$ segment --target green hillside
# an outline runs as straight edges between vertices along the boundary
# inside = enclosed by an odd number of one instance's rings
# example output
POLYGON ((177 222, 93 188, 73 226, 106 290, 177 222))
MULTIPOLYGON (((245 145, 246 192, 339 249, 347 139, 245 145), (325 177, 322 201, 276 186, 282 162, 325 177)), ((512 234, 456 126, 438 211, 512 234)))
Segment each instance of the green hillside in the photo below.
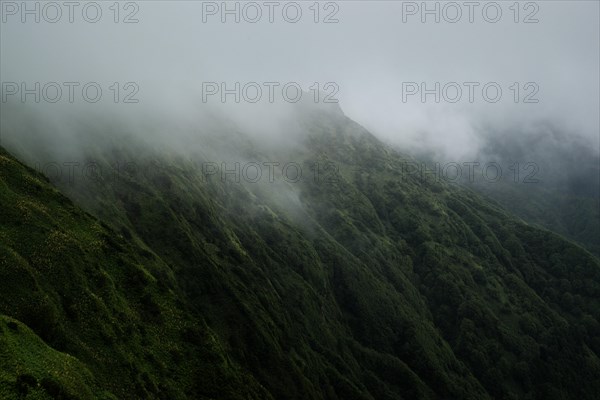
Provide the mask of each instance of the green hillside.
POLYGON ((556 128, 547 127, 533 134, 503 133, 496 133, 488 137, 481 156, 496 161, 501 165, 512 166, 519 162, 519 175, 515 175, 515 170, 507 171, 499 182, 493 183, 478 181, 472 187, 500 203, 504 207, 527 221, 558 233, 580 244, 594 254, 600 257, 600 158, 591 144, 582 138, 563 132, 556 128))
POLYGON ((588 251, 554 233, 530 226, 469 189, 399 173, 408 159, 389 148, 339 112, 304 109, 296 122, 304 134, 300 145, 282 151, 263 148, 244 135, 225 137, 219 147, 229 160, 297 162, 304 175, 296 183, 277 174, 273 182, 223 181, 218 173, 207 175, 199 165, 221 161, 213 151, 170 152, 133 138, 88 147, 86 157, 107 166, 134 160, 137 170, 103 170, 102 176, 57 184, 66 199, 47 180, 2 151, 0 168, 0 314, 6 315, 0 324, 0 394, 15 398, 25 391, 28 397, 200 399, 595 399, 600 387, 600 261, 588 251))
POLYGON ((80 209, 50 185, 47 179, 21 164, 0 148, 0 294, 0 334, 0 397, 36 399, 53 398, 79 399, 98 398, 154 398, 185 398, 192 392, 195 398, 265 398, 265 392, 224 353, 223 345, 200 316, 191 317, 171 269, 151 251, 127 241, 108 227, 80 209))

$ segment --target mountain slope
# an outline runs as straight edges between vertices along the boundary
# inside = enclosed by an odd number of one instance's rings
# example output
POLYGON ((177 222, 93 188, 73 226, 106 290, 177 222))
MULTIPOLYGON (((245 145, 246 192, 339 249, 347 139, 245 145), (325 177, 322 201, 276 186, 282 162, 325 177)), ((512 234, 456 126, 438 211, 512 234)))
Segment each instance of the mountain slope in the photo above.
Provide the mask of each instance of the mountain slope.
POLYGON ((31 398, 91 398, 91 394, 99 398, 149 398, 161 393, 160 398, 185 398, 193 385, 202 384, 203 392, 193 391, 196 398, 210 398, 217 394, 224 398, 265 398, 265 393, 256 382, 238 370, 223 352, 220 343, 200 318, 191 319, 186 313, 170 268, 151 252, 126 241, 109 228, 75 206, 48 183, 47 179, 19 163, 0 148, 0 294, 0 312, 17 320, 2 316, 0 345, 0 391, 4 398, 18 398, 18 393, 43 396, 31 398), (45 347, 41 339, 53 348, 45 347), (196 375, 202 370, 202 380, 196 375))
MULTIPOLYGON (((132 138, 88 148, 86 158, 105 166, 123 165, 124 160, 135 162, 136 170, 109 169, 75 184, 56 182, 71 199, 107 224, 102 225, 57 194, 44 182, 41 191, 3 171, 3 218, 2 245, 14 254, 1 271, 25 259, 31 268, 23 270, 37 279, 10 278, 19 284, 0 288, 4 299, 19 289, 24 299, 36 299, 42 277, 56 317, 49 323, 63 335, 47 336, 39 314, 29 317, 21 311, 26 305, 3 302, 0 311, 25 323, 54 348, 77 357, 96 377, 96 387, 122 397, 159 398, 191 397, 234 398, 235 392, 258 398, 297 399, 593 398, 600 390, 600 262, 588 252, 553 233, 531 227, 469 190, 398 173, 408 159, 388 148, 338 111, 300 109, 296 122, 303 133, 302 145, 273 150, 253 144, 251 138, 226 136, 219 151, 167 152, 132 138), (295 162, 302 167, 304 179, 285 179, 278 168, 273 182, 227 179, 197 166, 221 166, 218 154, 227 154, 227 160, 295 162), (19 204, 29 201, 30 222, 39 232, 24 239, 38 247, 52 239, 53 214, 73 213, 86 222, 68 223, 62 228, 75 248, 85 248, 84 256, 72 256, 52 242, 38 252, 46 257, 40 262, 11 238, 28 233, 19 223, 24 216, 19 204), (69 320, 69 302, 59 302, 53 292, 85 287, 102 270, 108 292, 95 293, 103 304, 84 312, 102 318, 69 320), (102 352, 138 362, 138 387, 129 385, 115 365, 107 369, 86 351, 92 343, 102 343, 102 352), (117 334, 128 326, 140 338, 117 334), (148 342, 155 361, 145 360, 148 342), (68 262, 62 267, 52 260, 59 256, 68 262), (128 280, 124 271, 140 271, 128 280), (75 281, 71 269, 82 275, 75 281), (117 258, 129 260, 119 266, 117 258)), ((42 179, 3 154, 4 163, 30 177, 42 179)))
MULTIPOLYGON (((559 128, 545 124, 539 124, 527 130, 490 131, 481 135, 482 144, 477 156, 479 165, 472 177, 465 171, 460 182, 497 202, 506 209, 530 223, 558 233, 581 245, 596 256, 600 256, 600 160, 597 150, 591 142, 573 133, 569 134, 559 128), (485 178, 482 172, 488 162, 494 163, 501 171, 497 179, 485 178)), ((431 154, 421 154, 421 159, 427 159, 430 164, 427 169, 433 170, 436 161, 431 154)))

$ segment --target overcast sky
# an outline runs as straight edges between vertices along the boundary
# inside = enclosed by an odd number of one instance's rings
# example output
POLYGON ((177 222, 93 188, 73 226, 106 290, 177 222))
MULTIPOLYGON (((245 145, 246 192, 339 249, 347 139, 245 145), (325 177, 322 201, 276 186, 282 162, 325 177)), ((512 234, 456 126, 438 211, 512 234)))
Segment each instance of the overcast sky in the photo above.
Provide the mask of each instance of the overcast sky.
MULTIPOLYGON (((58 1, 63 16, 58 18, 55 7, 40 8, 40 23, 35 23, 35 14, 23 14, 22 3, 2 1, 1 48, 0 62, 4 101, 19 99, 19 94, 6 96, 6 82, 26 83, 69 82, 98 82, 104 91, 102 101, 92 105, 82 100, 80 86, 75 92, 75 103, 98 108, 112 99, 111 82, 120 82, 120 100, 134 89, 124 86, 127 81, 136 83, 138 104, 116 104, 124 112, 150 105, 173 111, 201 107, 203 82, 225 82, 232 89, 235 82, 280 82, 273 100, 282 102, 281 85, 296 81, 307 91, 316 81, 322 91, 334 94, 345 113, 384 139, 403 145, 426 141, 459 154, 477 146, 478 129, 485 125, 501 129, 520 129, 543 120, 593 140, 594 149, 599 147, 599 1, 557 1, 521 2, 517 12, 512 1, 476 2, 471 10, 462 0, 447 7, 445 2, 427 2, 428 9, 438 7, 440 23, 435 22, 436 14, 422 14, 421 2, 361 1, 320 2, 318 16, 313 2, 299 2, 302 14, 296 24, 296 5, 238 2, 240 23, 232 13, 222 23, 222 2, 150 1, 122 3, 117 17, 112 1, 98 3, 103 13, 96 24, 85 21, 96 19, 96 9, 78 6, 73 9, 73 23, 69 23, 69 8, 58 1), (440 103, 430 93, 423 103, 420 93, 411 94, 423 83, 432 90, 440 83, 440 103), (473 102, 469 102, 469 87, 462 83, 473 82, 473 102), (502 89, 502 97, 494 103, 496 86, 502 89), (454 104, 457 94, 455 82, 461 87, 462 97, 454 104), (484 99, 483 86, 489 83, 488 100, 484 99), (123 23, 127 17, 137 23, 123 23), (258 19, 256 4, 263 15, 258 19)), ((219 94, 206 97, 208 102, 220 102, 219 94)), ((59 103, 67 103, 66 88, 59 103)), ((236 8, 236 2, 228 2, 228 8, 236 8)), ((263 100, 269 94, 263 85, 263 100)), ((55 107, 42 99, 45 107, 55 107)), ((26 3, 33 10, 36 2, 26 3)))

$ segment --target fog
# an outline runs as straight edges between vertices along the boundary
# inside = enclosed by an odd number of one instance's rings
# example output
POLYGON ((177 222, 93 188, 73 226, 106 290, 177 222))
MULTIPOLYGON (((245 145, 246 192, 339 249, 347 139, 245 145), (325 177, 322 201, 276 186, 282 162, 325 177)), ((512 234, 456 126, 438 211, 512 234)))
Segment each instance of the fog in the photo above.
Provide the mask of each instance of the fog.
MULTIPOLYGON (((71 10, 61 2, 47 8, 42 2, 2 2, 0 75, 2 82, 2 145, 32 152, 36 146, 74 151, 88 139, 106 134, 104 128, 94 131, 90 126, 110 123, 115 130, 184 150, 203 132, 243 131, 264 145, 297 146, 300 130, 290 124, 297 87, 302 87, 302 102, 338 101, 343 112, 383 140, 406 152, 431 153, 440 158, 462 160, 478 157, 490 142, 490 137, 535 145, 536 141, 512 140, 525 135, 539 136, 539 126, 550 126, 568 139, 564 143, 585 143, 582 147, 597 155, 599 146, 599 3, 594 1, 549 1, 522 3, 516 9, 512 2, 477 3, 472 10, 461 1, 449 8, 445 3, 428 2, 426 8, 439 10, 439 15, 422 13, 422 2, 362 1, 330 2, 268 3, 229 2, 153 1, 121 3, 117 13, 112 2, 101 2, 84 12, 83 3, 71 10), (99 101, 93 102, 80 91, 90 81, 103 92, 99 101), (229 91, 239 82, 239 104, 231 92, 221 99, 222 82, 229 91), (39 81, 39 104, 32 93, 23 96, 23 88, 33 90, 39 81), (247 99, 254 99, 257 85, 263 94, 255 104, 247 99), (239 14, 222 14, 222 7, 239 10, 239 14), (60 86, 63 94, 54 104, 55 94, 56 86, 60 86), (422 89, 434 90, 438 82, 440 88, 422 98, 422 89), (74 87, 72 103, 69 98, 70 87, 74 87), (25 138, 36 130, 35 140, 25 138)), ((323 105, 335 110, 336 103, 323 105)))

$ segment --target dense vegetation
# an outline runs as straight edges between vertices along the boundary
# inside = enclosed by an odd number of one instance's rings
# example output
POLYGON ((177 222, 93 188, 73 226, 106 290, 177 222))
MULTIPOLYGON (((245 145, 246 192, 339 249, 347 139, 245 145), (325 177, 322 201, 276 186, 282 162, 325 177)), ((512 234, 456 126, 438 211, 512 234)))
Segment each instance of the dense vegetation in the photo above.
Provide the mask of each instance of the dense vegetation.
MULTIPOLYGON (((555 127, 540 125, 531 132, 489 132, 481 138, 483 144, 476 158, 480 165, 478 172, 471 178, 465 170, 462 177, 462 183, 488 197, 519 217, 530 223, 558 233, 580 244, 595 255, 600 257, 600 161, 598 153, 588 141, 573 134, 568 134, 555 127), (493 163, 503 169, 498 180, 494 179, 495 169, 491 168, 490 179, 486 179, 480 171, 486 163, 493 163)), ((431 170, 436 161, 429 155, 421 154, 420 158, 429 160, 431 170)))
MULTIPOLYGON (((73 203, 57 191, 47 180, 2 150, 0 161, 0 315, 0 397, 23 398, 298 399, 595 399, 600 390, 600 262, 594 255, 556 234, 527 224, 468 189, 400 173, 407 158, 391 150, 341 113, 305 109, 298 121, 304 134, 303 144, 278 153, 275 160, 300 162, 305 178, 293 183, 279 177, 272 183, 224 182, 216 175, 206 176, 196 163, 216 160, 202 153, 190 155, 161 151, 137 141, 90 148, 87 156, 107 165, 134 159, 139 169, 110 173, 75 184, 55 182, 73 203), (318 179, 308 172, 319 164, 318 179)), ((229 156, 258 162, 273 161, 274 153, 256 150, 249 141, 229 156)))

